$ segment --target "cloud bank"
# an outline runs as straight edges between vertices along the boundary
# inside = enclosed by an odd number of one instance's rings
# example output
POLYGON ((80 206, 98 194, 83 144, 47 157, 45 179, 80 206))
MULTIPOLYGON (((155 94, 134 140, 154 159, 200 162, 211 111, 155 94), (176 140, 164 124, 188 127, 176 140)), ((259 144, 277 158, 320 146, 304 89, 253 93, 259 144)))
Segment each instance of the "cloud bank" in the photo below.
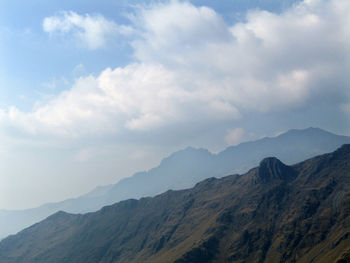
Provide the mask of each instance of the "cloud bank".
MULTIPOLYGON (((168 3, 156 4, 137 9, 131 17, 132 26, 119 26, 101 16, 82 15, 72 12, 64 12, 44 20, 43 29, 50 33, 72 34, 87 44, 91 50, 107 45, 108 35, 133 33, 130 43, 134 51, 135 61, 124 67, 106 69, 97 76, 88 76, 77 79, 71 89, 63 92, 48 102, 36 105, 31 112, 23 112, 14 107, 0 111, 0 121, 2 125, 32 136, 43 136, 74 137, 132 132, 152 131, 180 124, 190 125, 194 122, 200 122, 208 127, 218 122, 232 122, 253 114, 287 111, 318 103, 333 104, 345 108, 349 101, 350 36, 350 2, 337 0, 307 0, 279 14, 258 10, 249 12, 244 22, 233 24, 226 23, 219 14, 207 7, 196 7, 188 2, 172 1, 168 3)), ((241 130, 236 130, 225 139, 233 144, 241 135, 241 130)))

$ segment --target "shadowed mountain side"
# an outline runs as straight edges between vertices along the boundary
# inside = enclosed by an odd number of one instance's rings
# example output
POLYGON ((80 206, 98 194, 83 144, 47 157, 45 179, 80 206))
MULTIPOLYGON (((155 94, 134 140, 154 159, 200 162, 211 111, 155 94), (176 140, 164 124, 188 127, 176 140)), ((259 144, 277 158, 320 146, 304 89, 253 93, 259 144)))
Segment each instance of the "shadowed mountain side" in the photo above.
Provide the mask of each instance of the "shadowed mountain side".
POLYGON ((37 208, 19 211, 0 211, 0 237, 5 237, 33 224, 60 210, 72 213, 82 213, 96 211, 102 207, 123 200, 131 198, 139 198, 147 196, 153 196, 170 189, 176 190, 192 187, 198 182, 211 176, 220 177, 230 174, 245 172, 252 167, 258 165, 260 160, 269 156, 274 156, 287 164, 292 164, 319 154, 333 151, 342 144, 350 143, 350 137, 336 135, 317 128, 309 128, 304 130, 291 130, 274 138, 265 138, 255 141, 243 143, 239 145, 230 147, 217 154, 213 154, 204 149, 195 149, 190 147, 177 152, 162 160, 159 166, 145 172, 137 173, 131 177, 120 180, 117 184, 100 187, 87 194, 75 199, 70 199, 59 203, 47 204, 37 208))
POLYGON ((131 199, 104 208, 97 212, 84 215, 75 215, 59 212, 25 230, 0 242, 0 263, 82 262, 86 263, 133 262, 177 262, 203 262, 263 262, 334 263, 349 262, 350 258, 350 145, 345 145, 333 153, 322 155, 288 167, 276 158, 267 158, 260 162, 259 167, 252 169, 244 175, 231 175, 219 179, 211 178, 198 183, 194 188, 180 191, 169 191, 153 198, 131 199))

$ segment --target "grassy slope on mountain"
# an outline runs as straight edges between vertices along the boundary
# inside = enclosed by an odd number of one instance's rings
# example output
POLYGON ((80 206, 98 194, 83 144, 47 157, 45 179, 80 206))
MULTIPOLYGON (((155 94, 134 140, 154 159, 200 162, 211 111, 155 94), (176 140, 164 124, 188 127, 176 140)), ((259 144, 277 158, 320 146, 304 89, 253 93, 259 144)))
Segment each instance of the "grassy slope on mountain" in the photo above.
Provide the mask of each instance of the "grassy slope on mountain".
POLYGON ((301 130, 291 130, 272 138, 265 138, 232 146, 217 154, 213 154, 204 149, 195 149, 190 147, 174 153, 161 161, 160 165, 146 172, 137 173, 133 176, 121 180, 115 184, 98 188, 87 194, 74 199, 70 199, 57 203, 46 204, 38 208, 16 211, 0 211, 0 239, 8 235, 13 234, 35 223, 60 210, 72 213, 83 213, 96 211, 107 205, 131 198, 139 198, 147 196, 153 196, 169 189, 181 189, 192 187, 198 182, 212 176, 220 177, 229 174, 246 172, 250 168, 258 165, 260 160, 267 156, 275 156, 287 164, 292 164, 320 154, 333 151, 344 143, 350 143, 350 137, 336 135, 317 128, 310 128, 301 130))
POLYGON ((286 166, 275 158, 264 159, 258 167, 251 170, 246 175, 233 175, 218 179, 212 178, 199 183, 192 189, 177 191, 170 191, 152 198, 143 198, 139 200, 128 200, 104 208, 96 213, 81 215, 72 215, 60 212, 14 236, 9 237, 0 243, 0 262, 14 262, 18 263, 45 262, 103 263, 118 262, 193 262, 318 262, 347 262, 350 249, 350 146, 346 145, 333 153, 320 156, 292 166, 286 166))

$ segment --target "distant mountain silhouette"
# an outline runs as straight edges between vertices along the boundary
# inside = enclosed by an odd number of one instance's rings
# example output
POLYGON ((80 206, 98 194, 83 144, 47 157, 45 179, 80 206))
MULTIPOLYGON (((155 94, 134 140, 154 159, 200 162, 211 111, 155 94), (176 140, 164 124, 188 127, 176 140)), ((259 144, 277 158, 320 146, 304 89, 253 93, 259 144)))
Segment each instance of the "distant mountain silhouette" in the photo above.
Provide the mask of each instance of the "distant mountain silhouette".
POLYGON ((112 262, 179 263, 219 263, 232 262, 273 263, 277 262, 300 263, 342 263, 350 261, 350 143, 331 153, 322 155, 291 166, 286 165, 276 158, 265 158, 258 167, 252 169, 243 175, 231 175, 219 179, 210 178, 198 183, 191 189, 165 192, 152 198, 130 199, 104 208, 97 212, 84 215, 76 215, 60 212, 0 242, 0 263, 108 263, 112 262))
POLYGON ((198 182, 211 176, 218 177, 236 173, 242 173, 259 164, 259 161, 268 156, 275 156, 287 164, 292 164, 317 155, 333 151, 343 144, 350 143, 350 137, 336 135, 318 128, 310 128, 302 130, 291 130, 276 137, 266 138, 229 147, 217 154, 212 154, 208 150, 189 147, 174 153, 161 161, 160 165, 148 171, 137 173, 130 177, 121 180, 115 184, 97 188, 89 193, 78 198, 66 200, 62 202, 47 204, 37 208, 17 211, 0 211, 0 238, 17 232, 35 223, 60 210, 72 213, 83 213, 96 211, 106 205, 110 205, 122 200, 156 195, 170 189, 177 190, 192 187, 198 182))

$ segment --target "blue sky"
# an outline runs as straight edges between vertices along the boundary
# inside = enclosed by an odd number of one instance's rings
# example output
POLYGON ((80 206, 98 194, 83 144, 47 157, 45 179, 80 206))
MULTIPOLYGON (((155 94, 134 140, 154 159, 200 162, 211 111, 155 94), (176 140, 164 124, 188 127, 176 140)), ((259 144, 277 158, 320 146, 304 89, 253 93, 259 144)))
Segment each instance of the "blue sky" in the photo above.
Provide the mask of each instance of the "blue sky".
POLYGON ((138 1, 134 0, 112 1, 0 1, 0 130, 1 156, 0 172, 3 183, 0 190, 0 208, 26 208, 79 195, 99 185, 114 183, 135 172, 153 167, 167 154, 190 145, 216 151, 241 142, 274 135, 292 128, 320 127, 336 133, 350 135, 349 115, 350 111, 349 93, 350 37, 348 29, 350 25, 350 3, 340 0, 274 1, 270 0, 232 1, 138 1))
MULTIPOLYGON (((0 67, 1 73, 1 90, 3 97, 0 102, 4 107, 14 105, 24 110, 29 110, 41 94, 49 94, 56 93, 68 88, 67 82, 72 81, 81 74, 97 74, 107 67, 123 66, 134 60, 133 52, 128 43, 128 39, 119 39, 110 45, 93 51, 85 48, 72 47, 72 43, 57 37, 50 37, 43 31, 42 24, 45 17, 54 15, 61 11, 74 11, 80 14, 101 14, 106 18, 122 24, 130 24, 128 17, 140 5, 145 5, 151 1, 141 1, 91 1, 20 1, 0 1, 1 7, 0 13, 1 29, 1 63, 0 67), (56 90, 48 90, 47 87, 56 84, 56 90), (82 64, 84 68, 77 71, 73 69, 82 64)), ((295 1, 251 1, 210 1, 191 1, 198 6, 209 6, 221 14, 228 23, 232 23, 244 17, 246 10, 258 8, 278 12, 285 9, 295 1)))

